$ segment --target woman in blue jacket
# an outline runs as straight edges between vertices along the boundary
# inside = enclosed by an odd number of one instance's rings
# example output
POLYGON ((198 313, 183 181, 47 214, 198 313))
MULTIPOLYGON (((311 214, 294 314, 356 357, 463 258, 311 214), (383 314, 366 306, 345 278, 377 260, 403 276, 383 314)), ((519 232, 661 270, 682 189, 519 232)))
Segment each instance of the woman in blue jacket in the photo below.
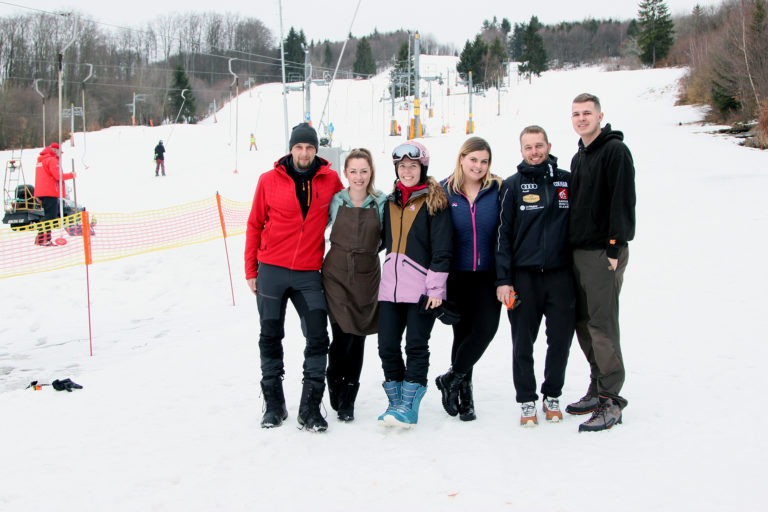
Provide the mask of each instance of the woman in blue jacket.
POLYGON ((448 281, 448 300, 455 303, 461 318, 453 327, 454 335, 451 357, 451 370, 436 378, 436 385, 441 392, 444 409, 451 416, 459 415, 461 420, 468 421, 476 419, 472 389, 472 369, 484 352, 497 331, 500 315, 500 304, 496 298, 494 255, 494 240, 499 218, 499 194, 501 179, 489 173, 492 157, 490 145, 481 137, 471 137, 462 145, 453 175, 442 182, 448 197, 453 227, 453 259, 448 281))

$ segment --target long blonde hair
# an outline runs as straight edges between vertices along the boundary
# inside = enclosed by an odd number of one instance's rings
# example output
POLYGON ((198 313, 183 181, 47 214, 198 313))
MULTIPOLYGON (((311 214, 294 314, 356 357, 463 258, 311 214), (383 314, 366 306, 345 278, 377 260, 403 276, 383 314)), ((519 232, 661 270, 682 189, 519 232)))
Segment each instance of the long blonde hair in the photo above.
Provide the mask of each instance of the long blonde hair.
POLYGON ((500 186, 501 181, 499 177, 491 174, 492 152, 490 146, 486 140, 480 137, 471 137, 462 144, 457 159, 455 169, 448 181, 450 189, 455 193, 462 193, 463 189, 464 175, 461 163, 462 158, 471 153, 477 151, 487 151, 489 155, 488 166, 488 170, 483 180, 481 189, 486 189, 495 183, 500 186))
POLYGON ((362 159, 366 160, 370 168, 371 174, 370 180, 366 189, 366 193, 371 196, 376 197, 378 194, 375 188, 375 169, 371 152, 367 149, 363 148, 356 148, 351 150, 345 159, 344 166, 344 172, 348 168, 348 162, 352 159, 362 159))

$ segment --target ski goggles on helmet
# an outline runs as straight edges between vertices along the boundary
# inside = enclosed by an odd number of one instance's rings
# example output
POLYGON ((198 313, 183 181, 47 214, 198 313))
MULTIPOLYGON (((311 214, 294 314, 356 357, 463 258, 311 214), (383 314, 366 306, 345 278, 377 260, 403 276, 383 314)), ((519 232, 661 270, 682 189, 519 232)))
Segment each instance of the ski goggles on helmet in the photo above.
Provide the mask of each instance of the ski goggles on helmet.
POLYGON ((405 143, 398 146, 394 149, 392 155, 394 165, 398 163, 404 158, 408 158, 415 161, 419 161, 423 166, 427 166, 429 163, 429 156, 425 148, 419 144, 413 143, 405 143))

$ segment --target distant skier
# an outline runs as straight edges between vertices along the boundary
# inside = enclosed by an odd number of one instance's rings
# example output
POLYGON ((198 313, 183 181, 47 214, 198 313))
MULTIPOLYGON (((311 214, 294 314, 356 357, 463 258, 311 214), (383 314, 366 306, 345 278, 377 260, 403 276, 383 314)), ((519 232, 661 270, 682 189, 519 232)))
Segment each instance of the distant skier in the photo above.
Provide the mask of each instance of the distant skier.
MULTIPOLYGON (((53 143, 48 147, 44 148, 37 160, 35 178, 35 188, 34 195, 41 201, 44 211, 42 222, 50 221, 59 217, 60 175, 60 156, 61 152, 58 143, 53 143)), ((35 245, 50 246, 54 245, 51 241, 51 226, 49 222, 40 230, 35 241, 35 245)), ((72 179, 77 175, 73 172, 61 174, 61 181, 72 179)))
POLYGON ((255 135, 252 132, 250 135, 250 143, 249 152, 252 150, 257 150, 255 135))
POLYGON ((164 154, 166 150, 163 145, 163 141, 161 139, 154 149, 154 156, 156 163, 155 175, 158 176, 158 172, 162 169, 162 175, 165 176, 166 175, 165 171, 164 160, 164 154))

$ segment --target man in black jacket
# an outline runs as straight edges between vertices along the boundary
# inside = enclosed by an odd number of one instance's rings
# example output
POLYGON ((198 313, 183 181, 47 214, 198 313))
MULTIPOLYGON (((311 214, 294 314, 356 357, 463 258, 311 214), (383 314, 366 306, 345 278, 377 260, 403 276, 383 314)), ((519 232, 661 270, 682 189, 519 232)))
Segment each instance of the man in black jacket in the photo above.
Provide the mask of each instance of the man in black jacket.
POLYGON ((516 401, 521 404, 521 425, 531 427, 538 424, 535 401, 538 399, 534 369, 533 348, 543 315, 546 319, 547 351, 542 387, 543 410, 548 421, 556 422, 562 419, 559 403, 569 351, 574 332, 575 302, 571 257, 567 242, 569 211, 569 172, 557 168, 557 158, 549 154, 551 146, 544 130, 538 126, 528 126, 520 134, 521 152, 524 160, 518 165, 518 172, 504 181, 500 195, 501 205, 496 249, 497 299, 510 308, 510 296, 518 295, 520 305, 509 310, 508 315, 512 330, 513 354, 513 377, 516 393, 516 401))
POLYGON ((579 137, 579 149, 572 159, 571 199, 569 241, 573 249, 574 271, 577 284, 577 304, 576 331, 579 343, 590 365, 591 373, 590 385, 586 395, 565 409, 570 414, 592 414, 591 418, 580 425, 579 431, 596 431, 605 430, 622 421, 622 411, 628 401, 619 395, 625 379, 625 371, 620 345, 619 314, 619 296, 628 259, 628 242, 633 239, 635 230, 635 174, 632 156, 624 142, 622 132, 612 130, 610 124, 601 129, 600 124, 603 118, 599 98, 585 92, 575 98, 572 105, 572 124, 579 137))

